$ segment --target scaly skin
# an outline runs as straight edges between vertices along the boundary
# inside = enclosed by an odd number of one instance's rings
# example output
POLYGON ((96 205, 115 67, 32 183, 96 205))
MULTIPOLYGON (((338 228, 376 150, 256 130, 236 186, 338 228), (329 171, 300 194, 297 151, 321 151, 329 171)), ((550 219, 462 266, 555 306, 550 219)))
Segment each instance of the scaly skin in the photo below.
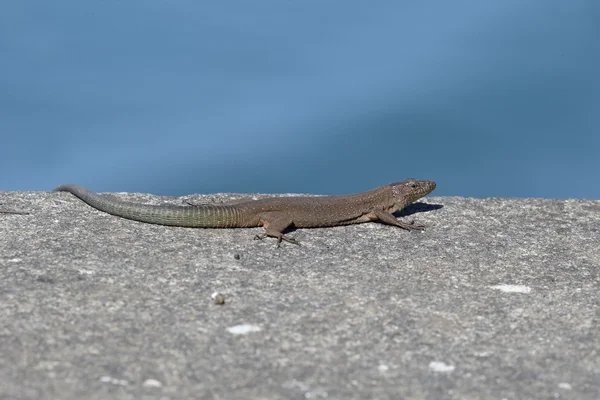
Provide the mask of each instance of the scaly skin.
POLYGON ((198 205, 186 206, 164 205, 159 206, 130 203, 99 195, 79 185, 65 184, 54 190, 69 192, 100 211, 125 218, 143 222, 171 226, 210 228, 265 227, 265 233, 256 237, 260 239, 268 236, 278 238, 278 244, 283 240, 297 244, 296 240, 283 234, 285 230, 292 227, 301 228, 331 227, 379 220, 383 223, 396 226, 409 230, 422 230, 423 225, 398 221, 392 214, 431 192, 436 186, 435 182, 421 180, 410 179, 382 186, 362 193, 334 196, 306 196, 267 198, 258 200, 251 200, 222 205, 198 205))

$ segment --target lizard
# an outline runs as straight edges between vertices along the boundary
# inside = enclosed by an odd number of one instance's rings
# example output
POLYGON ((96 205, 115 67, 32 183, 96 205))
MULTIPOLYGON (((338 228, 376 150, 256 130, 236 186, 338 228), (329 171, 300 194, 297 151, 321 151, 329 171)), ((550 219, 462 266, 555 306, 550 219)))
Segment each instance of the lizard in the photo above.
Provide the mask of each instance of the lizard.
POLYGON ((297 240, 283 233, 290 228, 312 228, 340 226, 375 221, 409 230, 424 230, 424 225, 399 221, 393 214, 434 190, 437 185, 434 181, 409 179, 381 186, 368 191, 348 195, 273 197, 255 200, 245 200, 216 205, 209 204, 181 206, 177 205, 149 205, 132 203, 105 197, 76 184, 67 184, 57 187, 54 191, 69 192, 91 206, 101 211, 124 218, 154 224, 183 227, 216 228, 264 227, 264 233, 255 235, 255 240, 270 237, 277 238, 277 247, 284 241, 295 244, 300 244, 297 240))

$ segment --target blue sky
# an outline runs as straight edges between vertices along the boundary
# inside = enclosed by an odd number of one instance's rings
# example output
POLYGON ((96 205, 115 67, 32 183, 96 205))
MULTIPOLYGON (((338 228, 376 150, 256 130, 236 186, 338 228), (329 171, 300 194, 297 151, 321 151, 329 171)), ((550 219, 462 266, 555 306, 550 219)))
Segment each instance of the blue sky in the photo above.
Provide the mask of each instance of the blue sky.
POLYGON ((222 2, 114 1, 86 2, 61 0, 8 2, 0 16, 0 147, 0 190, 49 190, 64 182, 80 183, 98 191, 133 191, 169 195, 215 192, 349 193, 410 177, 437 181, 436 195, 491 197, 600 198, 600 46, 600 3, 593 1, 455 1, 451 2, 355 1, 236 1, 222 2))

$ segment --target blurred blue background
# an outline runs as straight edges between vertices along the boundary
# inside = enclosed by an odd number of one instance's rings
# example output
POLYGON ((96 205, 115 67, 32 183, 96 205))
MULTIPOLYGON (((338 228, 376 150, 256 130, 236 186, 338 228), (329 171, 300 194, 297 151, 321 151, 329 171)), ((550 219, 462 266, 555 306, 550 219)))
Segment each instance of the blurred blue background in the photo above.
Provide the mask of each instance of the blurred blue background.
POLYGON ((76 0, 26 0, 3 2, 0 17, 0 190, 47 190, 66 182, 82 184, 96 191, 125 191, 172 195, 217 192, 282 192, 336 194, 360 191, 409 177, 434 180, 439 184, 434 195, 574 198, 600 198, 600 3, 596 0, 520 0, 438 1, 288 0, 226 1, 106 0, 89 2, 76 0))

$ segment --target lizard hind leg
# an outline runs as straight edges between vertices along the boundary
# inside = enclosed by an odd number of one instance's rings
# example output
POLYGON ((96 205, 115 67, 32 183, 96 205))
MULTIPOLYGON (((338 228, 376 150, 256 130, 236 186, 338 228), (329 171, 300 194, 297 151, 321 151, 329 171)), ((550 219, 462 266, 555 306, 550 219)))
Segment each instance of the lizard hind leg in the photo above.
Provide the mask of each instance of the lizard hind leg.
POLYGON ((285 241, 294 244, 299 245, 299 242, 295 239, 284 234, 283 232, 289 227, 293 226, 293 221, 288 217, 277 212, 270 212, 262 215, 260 220, 265 230, 264 234, 256 235, 254 239, 262 239, 268 237, 272 237, 277 238, 277 247, 279 247, 282 241, 285 241))

